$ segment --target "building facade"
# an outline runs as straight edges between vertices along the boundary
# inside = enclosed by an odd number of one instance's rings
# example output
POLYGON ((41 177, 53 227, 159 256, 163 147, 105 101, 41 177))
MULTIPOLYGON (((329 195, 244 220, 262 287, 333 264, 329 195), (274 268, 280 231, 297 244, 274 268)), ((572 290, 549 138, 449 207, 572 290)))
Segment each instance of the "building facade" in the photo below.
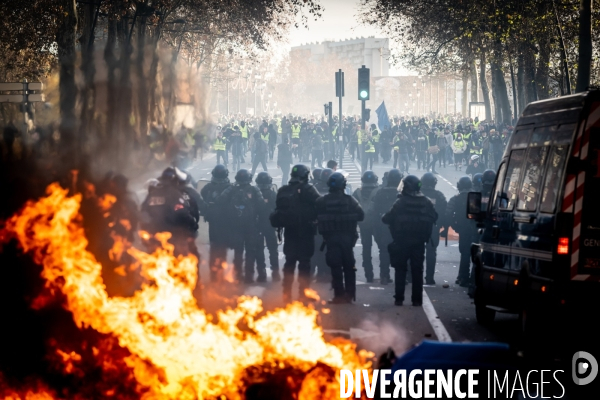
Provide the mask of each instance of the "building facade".
POLYGON ((366 67, 370 69, 371 78, 384 77, 389 76, 389 71, 390 67, 389 60, 390 53, 389 46, 389 39, 383 38, 367 37, 369 38, 359 38, 340 41, 325 41, 318 43, 310 43, 299 46, 292 47, 291 52, 304 52, 309 51, 311 62, 325 62, 330 57, 340 59, 348 62, 357 69, 364 65, 366 67))

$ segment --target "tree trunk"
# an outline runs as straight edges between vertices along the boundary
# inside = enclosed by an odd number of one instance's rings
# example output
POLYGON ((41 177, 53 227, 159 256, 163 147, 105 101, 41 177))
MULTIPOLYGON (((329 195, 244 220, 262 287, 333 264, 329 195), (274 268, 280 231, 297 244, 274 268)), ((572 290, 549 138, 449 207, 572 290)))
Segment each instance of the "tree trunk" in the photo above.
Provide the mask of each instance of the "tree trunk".
POLYGON ((148 89, 147 80, 144 73, 144 59, 146 43, 145 44, 146 32, 146 18, 144 17, 140 19, 137 31, 137 46, 136 71, 138 78, 138 97, 139 135, 140 145, 144 146, 147 144, 148 134, 148 116, 150 103, 148 93, 148 89))
POLYGON ((84 80, 81 96, 82 100, 79 135, 79 140, 86 143, 83 147, 84 159, 87 159, 89 149, 98 138, 93 131, 94 127, 92 122, 94 114, 95 104, 95 90, 94 79, 95 75, 94 52, 94 34, 97 11, 98 6, 90 2, 82 5, 83 9, 82 34, 80 41, 81 45, 81 70, 84 80))
POLYGON ((155 31, 153 39, 152 59, 149 71, 148 79, 149 105, 149 116, 152 122, 159 122, 160 120, 158 116, 157 105, 157 92, 159 56, 159 50, 158 46, 160 37, 160 26, 158 26, 155 31))
POLYGON ((523 44, 524 60, 525 100, 525 104, 529 104, 531 102, 537 101, 537 93, 535 79, 535 56, 532 49, 529 44, 525 43, 523 44))
POLYGON ((118 106, 117 104, 118 86, 116 80, 116 70, 118 63, 115 54, 117 35, 117 21, 111 18, 108 22, 107 33, 107 40, 104 51, 104 58, 107 65, 107 119, 105 127, 106 131, 104 140, 103 141, 105 153, 107 157, 107 162, 111 165, 115 165, 117 161, 116 151, 118 148, 118 136, 117 132, 118 128, 117 111, 118 106))
POLYGON ((132 150, 134 137, 133 127, 130 121, 132 110, 132 102, 131 63, 131 46, 128 34, 128 25, 126 20, 122 20, 120 26, 117 31, 120 39, 120 55, 119 64, 120 72, 118 101, 119 105, 118 111, 119 131, 119 166, 122 167, 126 166, 128 156, 132 150))
POLYGON ((496 98, 497 102, 496 107, 502 110, 496 115, 501 116, 501 120, 498 120, 497 123, 512 124, 512 116, 508 96, 506 84, 502 70, 498 64, 494 62, 491 63, 492 76, 495 84, 496 94, 496 98))
POLYGON ((63 7, 64 7, 56 40, 58 52, 58 59, 60 67, 59 77, 60 99, 60 107, 61 120, 59 129, 61 136, 61 145, 63 164, 67 171, 79 167, 80 157, 80 145, 77 141, 76 132, 76 128, 77 122, 75 114, 75 107, 77 96, 77 88, 75 80, 75 71, 76 51, 75 44, 76 38, 77 16, 75 0, 61 0, 63 7))
POLYGON ((515 122, 515 125, 518 118, 518 110, 516 84, 514 71, 512 62, 512 58, 510 58, 509 61, 512 88, 513 100, 514 124, 515 122))
POLYGON ((553 2, 556 19, 557 29, 557 35, 559 42, 559 46, 562 66, 563 74, 562 84, 561 87, 564 85, 564 91, 567 95, 572 93, 571 89, 571 85, 570 74, 567 55, 563 36, 562 32, 561 23, 556 7, 555 3, 553 2))
POLYGON ((525 87, 524 80, 525 75, 524 58, 523 54, 519 54, 517 58, 517 68, 518 66, 517 75, 517 89, 518 111, 519 116, 523 111, 526 105, 525 98, 525 91, 526 93, 525 87))
POLYGON ((468 104, 468 91, 469 69, 469 65, 465 64, 463 68, 462 75, 462 88, 461 107, 461 111, 463 118, 469 117, 469 111, 467 106, 468 104))
POLYGON ((471 102, 478 102, 478 93, 479 89, 478 85, 477 70, 475 60, 475 58, 472 58, 469 66, 471 86, 471 102))
POLYGON ((539 54, 537 68, 535 78, 537 94, 537 98, 540 100, 546 99, 550 97, 549 79, 550 45, 549 41, 547 39, 539 40, 539 54))
POLYGON ((579 43, 579 51, 578 68, 576 92, 580 93, 580 92, 586 91, 590 84, 591 65, 592 57, 592 43, 591 30, 592 8, 592 0, 581 0, 580 5, 579 43))
POLYGON ((492 113, 490 99, 489 89, 486 78, 486 56, 483 51, 480 56, 480 80, 483 98, 484 103, 485 105, 486 121, 492 121, 492 113))

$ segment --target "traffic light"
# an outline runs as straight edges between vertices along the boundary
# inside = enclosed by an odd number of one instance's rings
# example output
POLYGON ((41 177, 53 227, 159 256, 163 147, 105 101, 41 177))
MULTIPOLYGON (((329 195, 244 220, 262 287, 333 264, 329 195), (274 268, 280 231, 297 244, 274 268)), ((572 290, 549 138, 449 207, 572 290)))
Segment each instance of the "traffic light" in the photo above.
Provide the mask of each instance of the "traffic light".
POLYGON ((367 109, 369 108, 365 109, 364 109, 362 118, 363 118, 364 121, 369 121, 370 117, 371 109, 367 109))
POLYGON ((369 100, 370 96, 370 70, 363 65, 362 67, 358 69, 358 100, 369 100))

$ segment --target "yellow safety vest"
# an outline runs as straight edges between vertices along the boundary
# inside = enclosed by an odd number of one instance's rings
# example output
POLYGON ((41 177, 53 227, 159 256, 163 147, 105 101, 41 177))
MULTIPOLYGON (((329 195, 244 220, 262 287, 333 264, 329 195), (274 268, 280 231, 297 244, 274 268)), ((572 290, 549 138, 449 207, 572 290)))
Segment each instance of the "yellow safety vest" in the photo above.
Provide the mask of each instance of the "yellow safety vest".
POLYGON ((358 130, 357 133, 357 140, 359 145, 362 144, 362 130, 358 130))
POLYGON ((373 153, 375 152, 375 148, 373 140, 370 140, 369 138, 365 144, 365 152, 368 153, 373 153))
POLYGON ((474 127, 477 128, 478 128, 478 127, 481 122, 482 121, 477 121, 479 122, 474 122, 474 127))
POLYGON ((225 141, 222 139, 216 138, 213 145, 214 149, 214 150, 218 151, 219 150, 225 151, 226 147, 225 141))
POLYGON ((281 134, 282 132, 282 130, 281 119, 278 119, 277 122, 278 129, 278 133, 281 134))
POLYGON ((299 124, 298 126, 294 125, 292 127, 292 138, 299 138, 300 130, 301 130, 301 126, 299 124))
POLYGON ((459 140, 455 139, 453 144, 454 144, 455 147, 459 149, 463 149, 466 145, 466 143, 463 138, 463 140, 459 140))
POLYGON ((242 138, 248 138, 248 127, 246 126, 242 127, 241 125, 240 128, 242 138))
POLYGON ((378 130, 376 129, 375 129, 372 134, 373 140, 375 143, 379 143, 380 138, 380 134, 378 130))

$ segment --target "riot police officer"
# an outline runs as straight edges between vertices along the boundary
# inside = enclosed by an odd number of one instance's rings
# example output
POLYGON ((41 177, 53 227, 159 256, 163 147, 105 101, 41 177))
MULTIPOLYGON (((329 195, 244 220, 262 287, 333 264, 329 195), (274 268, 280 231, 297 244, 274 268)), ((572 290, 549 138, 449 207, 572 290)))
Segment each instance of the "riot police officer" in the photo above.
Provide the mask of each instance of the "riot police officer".
POLYGON ((356 189, 352 195, 359 203, 365 214, 363 222, 359 223, 360 235, 362 247, 362 265, 364 269, 367 283, 372 283, 374 278, 372 259, 372 248, 374 232, 374 216, 372 212, 372 200, 378 189, 378 176, 372 171, 369 170, 364 172, 361 178, 362 186, 356 189))
POLYGON ((477 173, 473 175, 472 182, 472 190, 476 192, 480 192, 482 191, 483 179, 483 173, 477 173))
POLYGON ((278 190, 276 201, 276 210, 270 215, 271 226, 284 229, 284 243, 283 250, 285 257, 285 263, 283 269, 283 298, 285 302, 290 302, 292 295, 292 287, 296 266, 298 262, 298 276, 300 299, 306 299, 304 292, 310 285, 310 261, 314 251, 314 236, 316 232, 316 215, 315 202, 320 196, 316 189, 308 183, 309 175, 309 169, 301 164, 293 166, 289 183, 278 190))
POLYGON ((328 168, 322 170, 318 180, 315 183, 315 189, 322 195, 323 195, 327 194, 329 189, 328 190, 327 182, 329 178, 334 172, 332 169, 328 168))
POLYGON ((353 248, 358 238, 357 223, 364 219, 364 213, 357 200, 343 192, 347 181, 341 173, 336 172, 329 177, 328 181, 329 193, 316 200, 319 231, 323 236, 327 247, 326 260, 332 272, 332 284, 335 296, 329 302, 334 304, 351 303, 355 298, 356 284, 355 263, 353 248))
POLYGON ((482 191, 481 189, 482 195, 482 211, 486 211, 489 201, 490 196, 495 182, 496 176, 496 172, 491 169, 487 169, 482 176, 482 191))
POLYGON ((430 200, 420 192, 421 184, 419 178, 413 175, 409 175, 403 179, 401 193, 391 209, 382 218, 383 223, 388 224, 394 241, 389 247, 391 263, 395 270, 395 305, 399 306, 403 305, 407 268, 409 259, 412 273, 412 294, 411 298, 413 306, 422 306, 423 276, 423 266, 425 255, 425 243, 430 239, 433 226, 438 217, 434 207, 430 200))
POLYGON ((394 241, 390 231, 381 220, 384 214, 391 209, 398 196, 398 187, 400 184, 403 176, 398 169, 393 169, 386 173, 386 182, 385 186, 380 188, 374 195, 372 208, 373 212, 375 240, 379 249, 380 269, 380 281, 383 286, 393 282, 390 276, 390 255, 387 247, 394 241))
POLYGON ((310 183, 314 185, 320 180, 320 176, 322 171, 322 168, 314 168, 311 173, 311 176, 310 183))
POLYGON ((426 245, 426 262, 425 283, 428 285, 435 285, 434 277, 437 254, 437 249, 440 239, 440 229, 444 227, 444 218, 447 207, 447 201, 443 193, 435 189, 437 183, 437 179, 433 173, 428 172, 423 175, 421 179, 422 186, 421 191, 433 204, 438 215, 438 219, 431 233, 431 238, 426 245))
POLYGON ((218 281, 221 277, 220 275, 223 271, 226 260, 228 243, 227 226, 224 206, 216 201, 218 197, 222 194, 224 190, 231 186, 228 176, 229 172, 224 165, 218 164, 212 171, 212 176, 211 181, 202 188, 200 193, 206 205, 203 215, 209 227, 209 246, 210 244, 209 257, 210 279, 212 283, 218 281))
MULTIPOLYGON (((158 179, 159 184, 153 187, 141 206, 142 216, 142 229, 153 235, 159 232, 170 232, 172 236, 169 241, 174 245, 176 254, 185 254, 190 253, 194 255, 200 260, 200 256, 195 244, 195 239, 198 227, 196 212, 198 206, 190 196, 180 188, 180 181, 186 177, 173 167, 167 167, 158 179)), ((159 245, 154 240, 148 243, 151 247, 159 245)))
POLYGON ((223 191, 221 195, 217 198, 217 202, 222 203, 226 210, 227 215, 230 229, 229 235, 234 253, 234 277, 235 281, 241 281, 243 275, 245 283, 252 283, 254 280, 254 265, 256 258, 256 252, 258 232, 257 228, 258 222, 258 214, 264 205, 264 200, 259 189, 251 185, 252 176, 248 170, 244 169, 237 170, 235 178, 236 183, 223 191), (245 276, 241 267, 244 262, 245 276), (245 252, 245 263, 244 260, 244 250, 245 252))
POLYGON ((266 172, 262 172, 257 175, 255 182, 260 190, 265 203, 263 208, 259 213, 259 223, 258 228, 259 232, 257 254, 256 259, 258 276, 256 282, 266 282, 266 267, 264 251, 265 242, 268 250, 273 283, 281 280, 279 271, 278 248, 276 233, 275 229, 271 225, 269 219, 270 214, 275 210, 276 196, 272 182, 272 177, 266 172))
POLYGON ((467 199, 468 193, 472 188, 472 180, 467 176, 463 176, 458 180, 457 187, 459 193, 451 198, 448 203, 447 210, 447 223, 459 234, 459 240, 460 262, 458 275, 456 283, 463 287, 468 287, 470 284, 470 249, 472 242, 477 240, 477 233, 476 222, 467 218, 467 199))

